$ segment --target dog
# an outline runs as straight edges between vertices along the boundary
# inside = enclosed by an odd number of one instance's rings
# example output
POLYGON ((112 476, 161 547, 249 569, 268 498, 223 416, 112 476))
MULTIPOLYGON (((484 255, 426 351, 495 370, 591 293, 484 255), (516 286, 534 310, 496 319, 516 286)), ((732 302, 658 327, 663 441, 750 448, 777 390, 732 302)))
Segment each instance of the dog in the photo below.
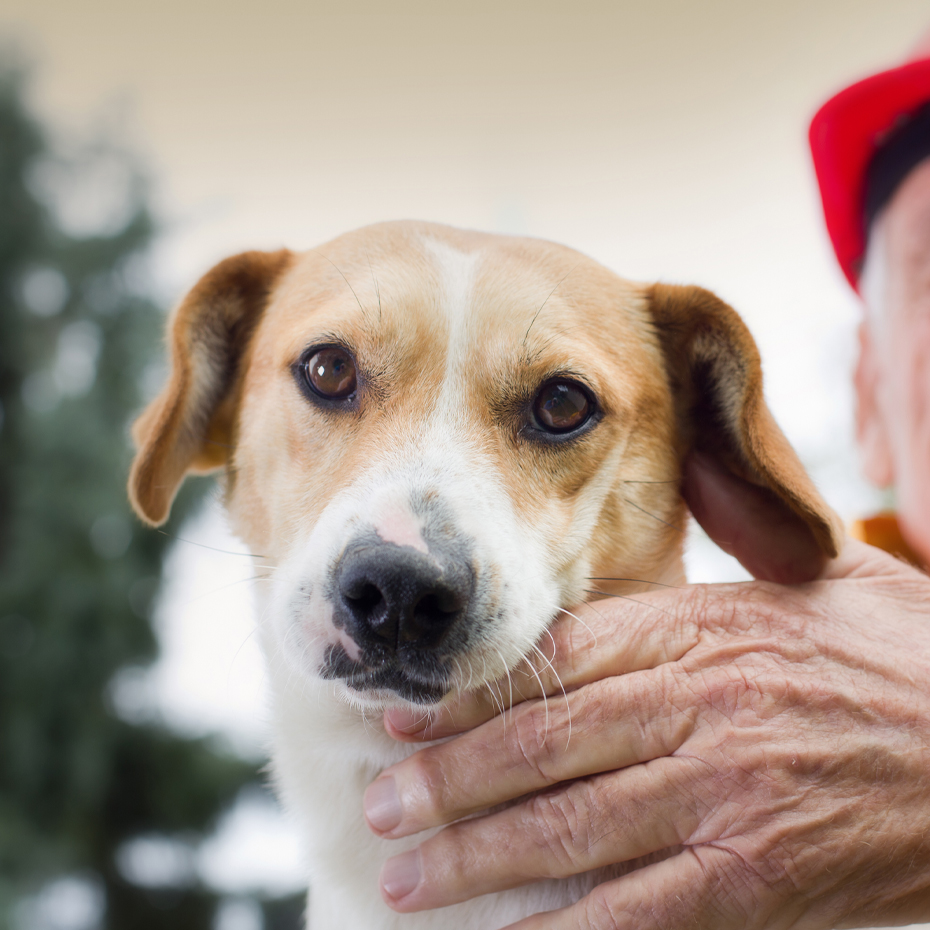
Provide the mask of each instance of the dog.
POLYGON ((543 241, 466 232, 427 223, 403 222, 368 226, 308 252, 246 252, 210 269, 183 300, 170 321, 171 378, 134 426, 137 451, 128 486, 135 511, 152 526, 164 522, 184 475, 222 470, 232 528, 269 567, 260 626, 273 692, 273 775, 283 802, 302 827, 309 867, 308 926, 314 930, 491 929, 581 898, 603 875, 544 882, 432 912, 398 916, 381 901, 377 878, 384 859, 423 840, 384 841, 369 833, 362 816, 362 792, 381 770, 413 751, 387 737, 379 722, 382 709, 393 706, 428 708, 499 680, 526 659, 562 610, 590 598, 593 578, 621 579, 599 582, 598 592, 628 595, 651 583, 682 584, 683 462, 693 449, 714 458, 734 482, 754 484, 793 532, 804 535, 823 558, 835 556, 842 534, 836 517, 822 500, 764 404, 758 350, 738 315, 714 295, 697 287, 633 284, 569 248, 543 241))

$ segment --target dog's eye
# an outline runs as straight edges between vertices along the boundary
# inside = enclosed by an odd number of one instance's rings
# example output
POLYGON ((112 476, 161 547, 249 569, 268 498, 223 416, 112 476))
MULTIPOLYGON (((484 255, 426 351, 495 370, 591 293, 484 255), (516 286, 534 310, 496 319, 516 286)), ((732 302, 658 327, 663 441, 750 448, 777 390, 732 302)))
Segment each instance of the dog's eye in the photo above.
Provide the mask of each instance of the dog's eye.
POLYGON ((575 382, 564 380, 556 380, 545 384, 538 393, 534 401, 533 410, 537 422, 542 429, 552 433, 565 433, 578 429, 594 414, 594 404, 588 392, 575 382))
POLYGON ((354 358, 345 350, 338 347, 328 347, 319 350, 312 355, 306 363, 306 378, 312 389, 322 397, 332 399, 341 399, 349 397, 355 392, 357 385, 357 373, 354 358))

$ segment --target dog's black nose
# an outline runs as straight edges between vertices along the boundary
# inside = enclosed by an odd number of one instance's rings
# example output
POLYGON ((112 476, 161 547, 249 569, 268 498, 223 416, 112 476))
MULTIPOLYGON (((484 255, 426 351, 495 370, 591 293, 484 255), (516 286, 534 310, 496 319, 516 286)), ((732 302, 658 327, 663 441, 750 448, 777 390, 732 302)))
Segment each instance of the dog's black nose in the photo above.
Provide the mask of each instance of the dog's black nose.
POLYGON ((353 636, 396 650, 406 646, 433 648, 439 645, 457 620, 466 610, 473 585, 472 573, 460 564, 440 564, 428 556, 408 547, 382 543, 355 548, 343 555, 336 574, 337 613, 343 613, 353 636))

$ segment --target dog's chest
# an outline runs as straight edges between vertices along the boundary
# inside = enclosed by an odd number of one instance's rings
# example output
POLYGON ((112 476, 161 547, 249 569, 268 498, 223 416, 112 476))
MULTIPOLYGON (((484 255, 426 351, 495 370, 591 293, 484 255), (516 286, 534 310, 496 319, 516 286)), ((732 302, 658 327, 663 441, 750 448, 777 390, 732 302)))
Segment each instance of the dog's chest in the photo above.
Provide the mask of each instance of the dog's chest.
POLYGON ((368 831, 362 812, 363 791, 382 769, 399 761, 420 747, 394 743, 382 730, 379 722, 369 722, 325 692, 309 697, 303 688, 298 695, 284 686, 275 692, 273 775, 282 800, 301 827, 309 881, 307 930, 480 930, 495 930, 535 913, 560 907, 579 899, 606 876, 597 871, 568 880, 544 882, 498 894, 490 895, 437 911, 400 915, 389 909, 380 896, 378 878, 385 859, 423 843, 429 834, 385 842, 368 831))

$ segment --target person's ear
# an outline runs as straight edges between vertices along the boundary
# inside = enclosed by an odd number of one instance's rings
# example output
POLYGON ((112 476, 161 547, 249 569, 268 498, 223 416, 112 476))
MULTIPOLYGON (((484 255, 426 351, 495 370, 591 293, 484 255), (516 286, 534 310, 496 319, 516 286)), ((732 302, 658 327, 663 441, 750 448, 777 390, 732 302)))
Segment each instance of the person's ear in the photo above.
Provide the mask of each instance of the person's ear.
POLYGON ((246 350, 274 286, 293 258, 290 252, 283 250, 274 253, 248 252, 223 260, 200 279, 175 311, 169 327, 171 373, 166 386, 142 413, 132 428, 137 450, 129 478, 129 499, 140 518, 154 526, 166 521, 174 496, 187 473, 205 473, 225 466, 233 444, 238 389, 246 350))
POLYGON ((872 328, 868 320, 863 320, 858 329, 859 355, 854 376, 856 395, 856 429, 858 444, 861 451, 864 472, 871 482, 880 487, 887 487, 894 483, 894 468, 890 442, 879 396, 881 380, 881 363, 872 328))
POLYGON ((844 535, 840 519, 823 500, 772 416, 763 398, 761 364, 756 344, 738 314, 716 296, 702 288, 655 285, 648 290, 649 308, 663 354, 675 404, 677 424, 684 457, 682 493, 695 518, 721 548, 733 555, 757 578, 788 583, 810 580, 820 573, 827 559, 837 556, 844 535))

